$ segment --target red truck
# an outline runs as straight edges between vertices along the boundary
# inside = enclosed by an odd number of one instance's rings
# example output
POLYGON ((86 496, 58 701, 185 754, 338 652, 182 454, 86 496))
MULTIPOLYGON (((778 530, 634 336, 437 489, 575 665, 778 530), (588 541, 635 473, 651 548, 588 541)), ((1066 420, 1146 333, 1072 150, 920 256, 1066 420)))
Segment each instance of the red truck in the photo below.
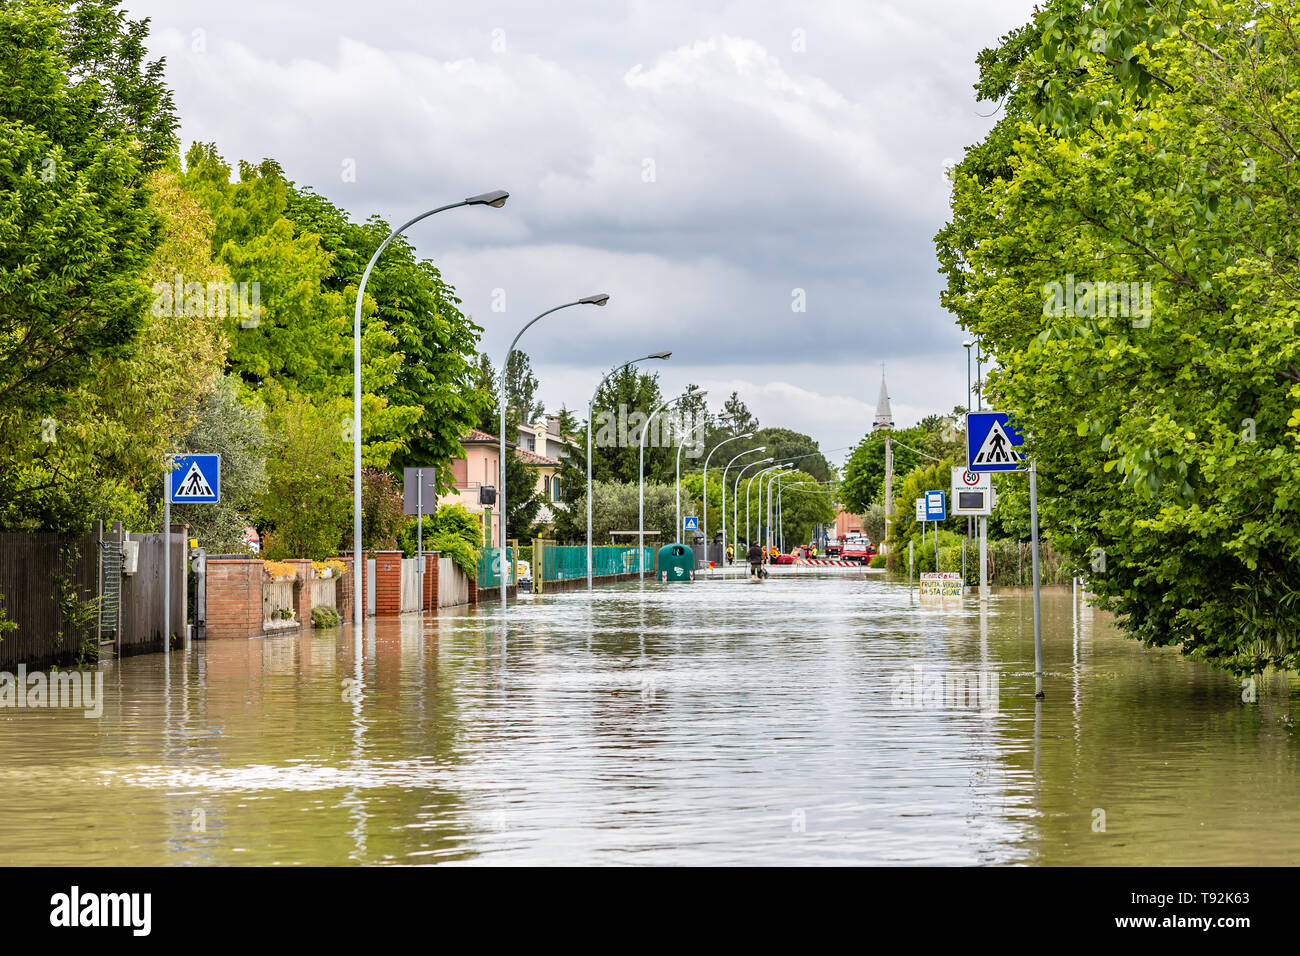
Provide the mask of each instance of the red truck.
POLYGON ((844 560, 866 565, 876 554, 876 550, 868 538, 862 536, 849 536, 843 540, 838 557, 844 560))

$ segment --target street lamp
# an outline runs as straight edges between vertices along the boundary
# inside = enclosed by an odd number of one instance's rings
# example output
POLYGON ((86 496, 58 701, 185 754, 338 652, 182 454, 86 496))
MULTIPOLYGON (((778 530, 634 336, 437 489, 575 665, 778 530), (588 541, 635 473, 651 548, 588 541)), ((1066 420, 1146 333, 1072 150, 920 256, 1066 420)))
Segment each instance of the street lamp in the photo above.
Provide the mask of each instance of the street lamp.
POLYGON ((362 549, 361 428, 361 329, 365 286, 378 258, 391 241, 413 225, 438 213, 462 206, 483 206, 501 208, 510 195, 505 190, 495 190, 427 211, 411 219, 392 231, 371 257, 363 273, 357 292, 354 317, 353 382, 353 548, 354 568, 353 609, 354 625, 358 632, 364 627, 365 608, 363 598, 364 553, 362 549))
POLYGON ((506 353, 502 366, 499 403, 500 409, 500 445, 498 506, 501 526, 499 559, 500 598, 503 614, 506 610, 507 604, 505 559, 507 542, 506 467, 506 384, 508 363, 518 341, 527 329, 547 315, 563 309, 579 305, 605 306, 609 299, 609 294, 601 293, 583 297, 548 310, 540 314, 527 323, 519 330, 506 353))
POLYGON ((626 367, 651 359, 668 360, 671 356, 671 351, 661 351, 621 364, 603 377, 590 399, 587 420, 587 538, 586 542, 587 586, 589 592, 593 587, 593 557, 592 534, 593 515, 592 504, 593 481, 592 462, 592 433, 594 413, 594 401, 607 380, 626 367))
MULTIPOLYGON (((732 532, 734 545, 738 551, 738 492, 739 484, 745 473, 752 466, 774 462, 774 457, 769 457, 746 464, 739 471, 733 489, 733 527, 732 532)), ((753 543, 749 540, 748 516, 747 510, 747 525, 746 530, 748 545, 753 543)))
POLYGON ((639 468, 638 481, 639 485, 638 556, 639 580, 644 580, 644 459, 645 439, 653 420, 661 411, 683 400, 686 396, 682 395, 661 404, 652 411, 641 428, 639 438, 639 468))
MULTIPOLYGON (((727 528, 725 504, 725 489, 728 471, 732 463, 744 456, 752 453, 766 451, 766 446, 758 446, 740 453, 729 460, 724 468, 724 474, 722 483, 720 509, 722 513, 722 540, 725 560, 725 550, 727 546, 727 528)), ((734 537, 735 523, 733 515, 732 529, 734 537)), ((749 435, 743 437, 752 437, 753 433, 749 435)))
POLYGON ((968 387, 966 401, 963 403, 969 413, 969 403, 971 395, 971 348, 976 344, 972 341, 968 340, 962 343, 967 352, 967 375, 968 387))
POLYGON ((767 544, 770 551, 773 538, 774 516, 772 500, 772 484, 776 479, 789 474, 797 473, 798 469, 782 466, 785 470, 778 470, 766 477, 766 495, 764 499, 764 484, 760 481, 760 521, 764 513, 762 502, 766 500, 766 515, 768 520, 767 529, 767 544))
MULTIPOLYGON (((775 463, 757 472, 748 479, 746 483, 746 522, 747 540, 753 529, 751 524, 750 497, 753 482, 756 478, 760 478, 764 475, 771 471, 785 467, 784 463, 775 463)), ((760 496, 762 491, 762 485, 760 480, 760 496)))
MULTIPOLYGON (((707 531, 707 473, 708 463, 713 453, 725 444, 738 439, 754 437, 754 433, 750 432, 730 437, 720 442, 711 449, 705 459, 703 471, 703 532, 705 537, 706 559, 710 543, 707 531)), ((722 511, 723 523, 723 555, 721 563, 725 564, 726 535, 725 530, 725 470, 724 475, 720 507, 722 511)))
MULTIPOLYGON (((676 535, 681 528, 680 483, 680 459, 685 446, 675 429, 674 434, 678 444, 678 450, 676 455, 675 476, 675 490, 676 526, 673 534, 676 535)), ((696 392, 697 397, 705 397, 707 392, 696 392)), ((707 512, 707 500, 704 508, 707 512)), ((707 540, 706 542, 706 553, 707 551, 707 540)))

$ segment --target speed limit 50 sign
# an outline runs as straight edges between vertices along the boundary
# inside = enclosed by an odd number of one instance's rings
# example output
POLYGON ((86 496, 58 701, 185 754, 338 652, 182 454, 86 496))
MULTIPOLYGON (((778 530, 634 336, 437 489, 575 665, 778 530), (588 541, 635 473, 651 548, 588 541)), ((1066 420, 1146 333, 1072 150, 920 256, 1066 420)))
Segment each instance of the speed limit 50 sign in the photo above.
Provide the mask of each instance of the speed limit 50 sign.
POLYGON ((951 515, 956 516, 986 516, 992 513, 993 493, 990 473, 972 471, 962 467, 953 467, 951 493, 952 504, 951 515))

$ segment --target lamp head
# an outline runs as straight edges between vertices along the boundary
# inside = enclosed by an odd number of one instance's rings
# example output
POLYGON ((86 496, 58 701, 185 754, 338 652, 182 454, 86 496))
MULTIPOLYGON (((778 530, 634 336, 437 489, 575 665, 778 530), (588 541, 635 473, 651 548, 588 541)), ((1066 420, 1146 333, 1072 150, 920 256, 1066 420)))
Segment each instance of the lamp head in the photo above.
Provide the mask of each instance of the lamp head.
POLYGON ((648 358, 653 359, 667 360, 671 358, 672 352, 670 351, 663 351, 659 352, 653 353, 646 357, 648 358))
POLYGON ((465 202, 470 205, 485 205, 500 209, 505 203, 509 196, 509 192, 502 190, 495 190, 490 192, 467 198, 465 202))
POLYGON ((604 306, 609 300, 609 294, 601 293, 584 297, 578 300, 579 304, 590 304, 600 306, 604 306))
POLYGON ((963 342, 963 348, 970 349, 974 345, 974 341, 967 341, 963 342))

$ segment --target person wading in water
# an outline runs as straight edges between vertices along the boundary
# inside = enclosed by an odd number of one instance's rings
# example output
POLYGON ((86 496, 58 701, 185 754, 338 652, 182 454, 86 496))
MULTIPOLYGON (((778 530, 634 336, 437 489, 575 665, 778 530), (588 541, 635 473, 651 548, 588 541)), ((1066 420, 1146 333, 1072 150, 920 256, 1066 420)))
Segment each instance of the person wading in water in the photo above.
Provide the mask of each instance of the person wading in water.
POLYGON ((762 567, 766 557, 764 550, 758 543, 753 543, 750 547, 747 554, 747 559, 749 563, 751 577, 760 578, 764 576, 764 571, 762 567))

